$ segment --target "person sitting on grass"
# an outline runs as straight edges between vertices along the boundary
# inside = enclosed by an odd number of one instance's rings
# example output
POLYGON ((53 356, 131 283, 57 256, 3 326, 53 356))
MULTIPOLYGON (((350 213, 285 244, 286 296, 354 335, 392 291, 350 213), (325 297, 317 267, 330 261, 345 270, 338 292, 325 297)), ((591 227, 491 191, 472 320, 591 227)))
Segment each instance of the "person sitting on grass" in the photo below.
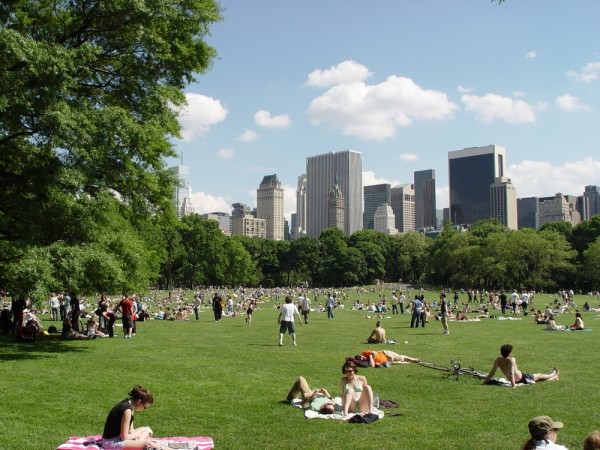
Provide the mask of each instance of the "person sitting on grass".
POLYGON ((583 450, 600 450, 600 431, 594 431, 591 433, 585 438, 583 446, 583 450))
POLYGON ((350 413, 372 413, 373 405, 373 392, 365 377, 358 375, 358 368, 353 361, 348 361, 343 364, 342 370, 343 376, 340 381, 341 394, 342 398, 343 415, 346 417, 350 413))
POLYGON ((558 436, 558 430, 564 427, 563 422, 556 422, 548 416, 538 416, 529 421, 528 426, 531 438, 523 445, 523 450, 534 450, 538 449, 555 450, 568 450, 567 448, 556 443, 558 436))
POLYGON ((149 408, 153 403, 153 397, 151 393, 140 385, 136 385, 129 394, 129 398, 122 401, 115 405, 108 414, 104 427, 102 449, 107 450, 138 450, 151 448, 156 449, 166 449, 166 448, 149 439, 153 433, 150 427, 140 427, 136 429, 133 426, 134 416, 134 412, 140 412, 149 408))
POLYGON ((575 323, 569 328, 572 330, 583 330, 584 328, 584 324, 581 313, 577 312, 575 315, 575 323))
POLYGON ((306 410, 316 411, 322 414, 331 414, 341 410, 341 406, 335 403, 331 398, 331 396, 327 390, 323 388, 311 389, 304 377, 299 376, 292 387, 285 399, 290 402, 297 398, 302 399, 302 408, 306 410))
POLYGON ((375 330, 374 328, 371 334, 367 339, 367 343, 385 343, 387 342, 386 335, 386 330, 381 326, 381 322, 377 321, 375 330))
POLYGON ((533 374, 526 374, 521 372, 517 366, 516 360, 512 353, 513 347, 511 344, 505 344, 500 347, 501 356, 496 358, 492 369, 484 380, 483 384, 489 384, 497 370, 500 369, 508 380, 513 388, 519 383, 528 384, 532 384, 536 382, 547 381, 559 381, 559 371, 556 367, 552 369, 551 374, 543 374, 539 373, 533 374))
POLYGON ((73 329, 70 319, 66 318, 63 321, 63 326, 61 335, 62 339, 69 340, 78 340, 91 339, 87 335, 79 333, 73 329))
POLYGON ((547 322, 547 325, 546 330, 551 331, 564 331, 566 327, 562 325, 557 325, 556 321, 554 317, 555 316, 550 316, 550 317, 547 322))

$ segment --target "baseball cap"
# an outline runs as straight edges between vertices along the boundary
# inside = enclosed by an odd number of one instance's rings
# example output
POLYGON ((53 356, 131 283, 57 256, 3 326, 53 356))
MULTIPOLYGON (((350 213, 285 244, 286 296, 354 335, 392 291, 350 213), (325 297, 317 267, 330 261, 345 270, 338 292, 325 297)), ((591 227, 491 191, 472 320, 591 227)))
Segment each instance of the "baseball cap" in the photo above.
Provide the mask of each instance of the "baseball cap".
POLYGON ((555 422, 551 417, 547 416, 537 416, 530 420, 528 424, 529 431, 532 437, 543 437, 546 433, 552 429, 560 429, 564 427, 564 424, 561 422, 555 422))

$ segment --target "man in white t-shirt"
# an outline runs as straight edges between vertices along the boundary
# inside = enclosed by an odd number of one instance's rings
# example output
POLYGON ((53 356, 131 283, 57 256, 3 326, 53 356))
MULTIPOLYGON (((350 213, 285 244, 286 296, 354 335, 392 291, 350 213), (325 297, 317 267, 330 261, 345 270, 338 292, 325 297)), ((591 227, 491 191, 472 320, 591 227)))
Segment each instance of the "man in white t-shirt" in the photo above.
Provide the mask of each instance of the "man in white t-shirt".
POLYGON ((311 305, 311 301, 308 295, 303 295, 305 296, 299 298, 299 302, 302 310, 302 315, 304 318, 304 323, 308 325, 308 316, 310 312, 311 305))
POLYGON ((283 346, 283 337, 287 330, 291 336, 293 345, 297 345, 294 322, 294 317, 297 316, 300 324, 302 324, 300 316, 298 309, 295 304, 292 303, 292 299, 289 295, 285 299, 285 304, 282 305, 278 318, 278 323, 280 324, 279 341, 279 346, 283 346))

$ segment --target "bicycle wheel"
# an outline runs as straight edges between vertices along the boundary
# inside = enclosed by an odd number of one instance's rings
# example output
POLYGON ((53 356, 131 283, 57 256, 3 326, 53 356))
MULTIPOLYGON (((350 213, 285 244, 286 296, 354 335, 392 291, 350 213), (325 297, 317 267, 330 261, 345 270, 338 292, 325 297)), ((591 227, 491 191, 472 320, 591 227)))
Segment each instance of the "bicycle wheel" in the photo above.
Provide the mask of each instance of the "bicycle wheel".
POLYGON ((468 375, 484 379, 487 377, 487 373, 477 370, 473 368, 463 368, 459 369, 458 374, 463 375, 468 375))

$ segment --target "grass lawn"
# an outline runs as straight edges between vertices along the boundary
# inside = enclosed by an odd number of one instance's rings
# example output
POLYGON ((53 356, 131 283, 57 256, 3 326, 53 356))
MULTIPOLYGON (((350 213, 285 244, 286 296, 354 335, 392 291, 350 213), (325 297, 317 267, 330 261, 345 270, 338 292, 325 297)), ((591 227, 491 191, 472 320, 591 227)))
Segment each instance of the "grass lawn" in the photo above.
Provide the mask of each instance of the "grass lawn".
MULTIPOLYGON (((547 332, 530 317, 515 321, 487 319, 470 323, 450 322, 450 335, 442 335, 441 323, 431 319, 425 328, 410 329, 410 315, 396 315, 381 321, 389 337, 399 344, 387 346, 363 344, 377 319, 365 319, 366 312, 348 308, 357 295, 352 293, 345 310, 336 310, 334 320, 328 321, 325 313, 311 313, 309 325, 298 327, 298 347, 293 347, 287 335, 283 347, 277 347, 277 312, 268 301, 255 312, 252 327, 247 327, 243 317, 227 318, 216 324, 209 309, 203 310, 199 321, 175 322, 154 321, 139 323, 137 336, 129 341, 120 337, 81 341, 63 341, 56 337, 42 338, 33 343, 14 343, 12 337, 0 336, 0 449, 54 449, 69 436, 101 434, 108 410, 139 383, 154 393, 154 407, 136 414, 135 426, 150 425, 156 436, 211 436, 219 449, 305 449, 349 447, 355 449, 519 449, 528 437, 527 422, 535 415, 548 415, 565 423, 558 442, 571 449, 581 448, 585 435, 600 427, 597 418, 597 376, 600 363, 597 352, 599 313, 583 313, 585 324, 593 332, 547 332), (365 349, 389 348, 399 353, 446 365, 454 358, 466 366, 489 371, 503 343, 511 343, 521 371, 548 373, 554 365, 561 369, 561 380, 513 389, 481 385, 481 380, 464 376, 457 380, 445 377, 443 373, 412 364, 378 369, 360 369, 380 398, 398 402, 403 416, 388 417, 369 425, 332 420, 305 420, 302 411, 282 402, 297 375, 303 375, 312 387, 321 386, 338 395, 343 360, 365 349)), ((575 314, 565 314, 557 319, 559 324, 572 325, 575 314)), ((555 297, 536 295, 536 308, 555 297)), ((437 299, 437 293, 427 293, 427 300, 437 299)), ((580 306, 585 300, 581 296, 576 299, 580 306)))

